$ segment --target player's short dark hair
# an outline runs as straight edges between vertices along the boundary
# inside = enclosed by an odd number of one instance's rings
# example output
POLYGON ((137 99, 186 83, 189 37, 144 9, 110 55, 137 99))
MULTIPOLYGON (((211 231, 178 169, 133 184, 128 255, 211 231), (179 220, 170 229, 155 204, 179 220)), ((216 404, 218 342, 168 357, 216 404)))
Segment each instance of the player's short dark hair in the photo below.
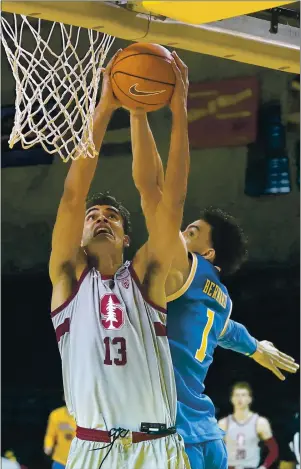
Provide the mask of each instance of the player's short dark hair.
POLYGON ((123 223, 124 231, 126 235, 130 234, 131 230, 131 226, 130 215, 129 211, 120 203, 122 202, 117 201, 115 197, 110 194, 108 190, 104 193, 98 192, 88 197, 86 201, 86 210, 96 205, 108 205, 113 207, 117 209, 123 219, 123 223))
POLYGON ((227 275, 232 274, 239 269, 242 264, 246 259, 248 254, 247 247, 247 240, 241 228, 233 217, 219 208, 208 207, 201 214, 201 219, 208 223, 211 227, 211 238, 216 257, 214 263, 221 268, 222 274, 227 275))
POLYGON ((232 396, 235 390, 238 389, 244 389, 248 391, 250 395, 250 397, 253 397, 253 392, 251 387, 249 383, 247 382, 245 382, 241 381, 243 382, 238 382, 233 385, 231 389, 231 396, 232 396))

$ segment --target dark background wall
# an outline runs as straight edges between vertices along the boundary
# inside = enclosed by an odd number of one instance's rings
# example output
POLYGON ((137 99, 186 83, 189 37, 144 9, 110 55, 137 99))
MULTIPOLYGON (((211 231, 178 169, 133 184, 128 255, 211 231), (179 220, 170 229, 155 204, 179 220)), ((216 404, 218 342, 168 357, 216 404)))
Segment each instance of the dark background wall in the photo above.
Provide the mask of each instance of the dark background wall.
MULTIPOLYGON (((52 165, 2 169, 2 389, 3 449, 12 446, 31 467, 42 467, 41 457, 44 432, 49 411, 61 403, 62 386, 59 354, 49 315, 51 289, 47 272, 51 232, 68 165, 56 158, 52 165)), ((238 217, 249 237, 250 261, 238 275, 227 282, 234 301, 233 319, 243 322, 258 339, 269 339, 284 351, 299 359, 299 192, 294 183, 289 195, 260 198, 250 198, 244 195, 244 183, 247 154, 247 147, 236 147, 191 152, 191 171, 184 221, 197 218, 199 209, 209 204, 220 206, 238 217)), ((228 403, 229 386, 238 380, 248 380, 254 388, 254 409, 270 418, 276 433, 280 435, 283 422, 299 405, 299 376, 290 376, 283 384, 249 359, 224 350, 217 350, 214 362, 206 382, 207 393, 214 399, 220 417, 231 410, 228 403)), ((178 51, 189 67, 190 82, 198 82, 241 76, 256 75, 260 82, 261 103, 280 99, 285 123, 288 104, 288 93, 291 75, 193 53, 178 51)), ((101 158, 92 190, 109 190, 122 200, 132 213, 134 233, 128 257, 145 241, 146 233, 138 196, 131 179, 131 154, 101 158)), ((164 162, 168 153, 170 119, 168 110, 164 109, 149 117, 164 162)), ((12 104, 14 97, 14 82, 5 59, 3 57, 1 97, 3 106, 12 104)), ((293 155, 297 135, 287 132, 287 149, 293 181, 297 177, 293 155)), ((116 41, 112 51, 126 46, 126 42, 116 41)))

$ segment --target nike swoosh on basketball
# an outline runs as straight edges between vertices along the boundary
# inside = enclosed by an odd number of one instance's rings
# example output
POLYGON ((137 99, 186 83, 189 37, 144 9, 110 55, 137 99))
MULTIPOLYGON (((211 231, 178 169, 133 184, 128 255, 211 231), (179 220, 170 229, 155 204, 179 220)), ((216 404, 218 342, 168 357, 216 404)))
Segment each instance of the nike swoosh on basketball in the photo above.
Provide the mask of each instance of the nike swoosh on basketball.
POLYGON ((137 89, 138 83, 136 83, 129 88, 129 93, 135 96, 151 96, 160 94, 166 91, 167 90, 151 91, 145 91, 139 90, 137 89))

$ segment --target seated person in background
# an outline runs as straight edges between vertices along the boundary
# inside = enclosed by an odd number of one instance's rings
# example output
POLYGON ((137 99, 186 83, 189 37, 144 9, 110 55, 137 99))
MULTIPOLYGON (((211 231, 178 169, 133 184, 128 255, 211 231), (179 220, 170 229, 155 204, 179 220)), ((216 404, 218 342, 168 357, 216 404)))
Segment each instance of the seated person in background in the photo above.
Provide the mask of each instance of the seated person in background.
POLYGON ((52 460, 53 460, 52 469, 64 469, 66 464, 70 448, 71 442, 75 435, 75 431, 76 425, 74 420, 69 413, 66 406, 63 406, 52 411, 49 416, 47 428, 44 441, 44 451, 46 455, 51 456, 52 460))

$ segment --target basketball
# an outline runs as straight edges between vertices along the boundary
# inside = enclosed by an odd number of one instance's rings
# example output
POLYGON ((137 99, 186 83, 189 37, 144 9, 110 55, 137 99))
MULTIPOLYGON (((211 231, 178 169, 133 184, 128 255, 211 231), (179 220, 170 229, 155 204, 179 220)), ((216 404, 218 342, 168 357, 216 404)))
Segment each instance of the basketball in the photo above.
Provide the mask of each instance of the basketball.
POLYGON ((173 93, 175 82, 175 75, 171 64, 172 54, 165 48, 156 44, 135 43, 123 50, 118 56, 111 70, 111 81, 114 94, 124 107, 131 109, 142 108, 147 112, 158 110, 167 104, 170 100, 173 93))

